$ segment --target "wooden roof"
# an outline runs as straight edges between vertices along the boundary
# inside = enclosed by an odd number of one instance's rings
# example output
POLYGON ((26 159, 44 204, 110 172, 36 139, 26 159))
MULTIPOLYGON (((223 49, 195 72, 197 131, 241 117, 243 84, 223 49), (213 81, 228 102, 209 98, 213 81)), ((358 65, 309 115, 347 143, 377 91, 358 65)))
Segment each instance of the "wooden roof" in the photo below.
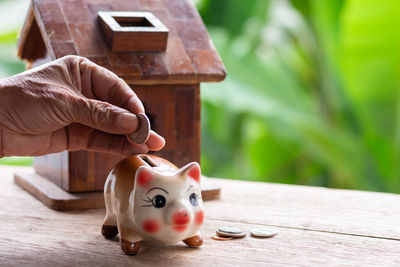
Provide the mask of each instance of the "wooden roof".
POLYGON ((18 52, 20 57, 32 62, 45 55, 46 50, 52 60, 69 54, 84 56, 114 72, 127 81, 138 83, 188 83, 220 81, 225 78, 225 68, 208 34, 204 24, 195 7, 187 0, 48 0, 33 0, 21 34, 18 46, 18 52), (158 53, 113 52, 107 45, 106 40, 99 25, 97 15, 98 11, 149 11, 158 17, 169 29, 168 41, 166 51, 158 53))

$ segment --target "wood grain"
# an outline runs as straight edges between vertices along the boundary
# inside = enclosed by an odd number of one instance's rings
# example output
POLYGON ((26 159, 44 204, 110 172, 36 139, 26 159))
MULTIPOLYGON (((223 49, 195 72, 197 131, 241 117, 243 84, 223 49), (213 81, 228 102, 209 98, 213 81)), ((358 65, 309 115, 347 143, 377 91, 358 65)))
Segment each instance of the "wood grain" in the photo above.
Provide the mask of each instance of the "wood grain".
POLYGON ((235 221, 293 228, 372 237, 400 240, 400 195, 384 193, 331 189, 319 187, 297 186, 289 185, 236 181, 222 179, 218 181, 223 189, 221 199, 217 206, 211 206, 208 212, 215 215, 211 218, 220 220, 235 221))
MULTIPOLYGON (((20 39, 18 53, 21 58, 33 61, 42 56, 45 47, 53 60, 67 54, 75 54, 86 57, 107 58, 101 61, 106 63, 105 67, 111 70, 118 69, 118 75, 127 81, 139 84, 153 84, 194 83, 223 80, 226 75, 224 66, 212 43, 202 20, 196 9, 189 0, 152 0, 138 1, 116 0, 112 1, 106 0, 32 0, 32 7, 29 12, 20 39), (107 40, 113 40, 122 43, 123 47, 116 47, 117 51, 129 49, 126 45, 129 38, 131 44, 132 39, 123 32, 118 33, 106 31, 105 38, 97 19, 97 11, 144 11, 154 13, 168 27, 169 32, 166 51, 158 53, 142 53, 144 64, 131 63, 136 73, 144 74, 132 76, 132 69, 126 64, 122 65, 118 63, 127 57, 127 53, 113 52, 107 45, 107 40), (120 56, 122 60, 114 60, 120 56), (32 50, 32 46, 39 49, 32 50)), ((136 44, 141 50, 154 51, 153 44, 162 44, 165 48, 165 42, 150 34, 151 41, 136 44)), ((129 53, 136 56, 137 51, 129 53)))
POLYGON ((104 201, 103 192, 77 193, 73 194, 63 190, 58 186, 47 179, 33 172, 16 172, 14 178, 16 183, 37 198, 47 206, 55 210, 75 210, 95 208, 99 208, 104 207, 104 201))
POLYGON ((144 98, 141 99, 145 106, 147 115, 150 118, 152 129, 161 135, 166 139, 166 147, 158 152, 154 152, 154 154, 164 157, 179 167, 181 167, 192 161, 200 162, 200 98, 199 100, 200 89, 199 84, 191 85, 155 85, 150 88, 146 86, 133 85, 133 90, 141 92, 145 90, 148 91, 144 98))
POLYGON ((386 266, 400 266, 400 241, 381 238, 370 238, 378 231, 398 231, 400 197, 396 195, 340 190, 328 190, 319 188, 256 183, 211 179, 225 186, 221 200, 205 202, 206 219, 202 232, 205 242, 200 249, 191 249, 180 243, 165 246, 144 242, 143 247, 138 255, 131 257, 122 255, 117 240, 106 240, 99 234, 104 214, 104 209, 64 212, 58 212, 49 209, 13 183, 12 176, 13 171, 27 169, 0 166, 0 219, 2 223, 0 230, 0 261, 2 265, 11 266, 29 265, 34 266, 73 266, 80 265, 119 266, 123 265, 148 266, 216 266, 386 266), (223 225, 239 227, 247 231, 254 227, 267 226, 277 217, 281 217, 284 213, 292 228, 288 228, 285 222, 272 227, 280 233, 271 239, 247 238, 224 242, 211 240, 210 236, 216 228, 223 225), (322 219, 335 221, 336 225, 342 227, 349 226, 345 234, 319 231, 326 226, 322 219), (307 230, 303 230, 303 220, 309 216, 309 210, 315 210, 311 219, 315 221, 307 230), (364 211, 350 218, 336 215, 353 213, 363 204, 364 211), (363 227, 365 233, 360 237, 357 231, 351 226, 355 224, 363 227), (379 216, 380 228, 371 227, 368 220, 377 220, 379 216), (388 214, 377 214, 377 207, 387 207, 388 214), (265 214, 265 206, 276 213, 265 214), (318 203, 321 201, 331 209, 322 208, 318 203), (295 208, 298 216, 290 216, 295 208), (341 201, 337 201, 337 197, 341 197, 341 201))

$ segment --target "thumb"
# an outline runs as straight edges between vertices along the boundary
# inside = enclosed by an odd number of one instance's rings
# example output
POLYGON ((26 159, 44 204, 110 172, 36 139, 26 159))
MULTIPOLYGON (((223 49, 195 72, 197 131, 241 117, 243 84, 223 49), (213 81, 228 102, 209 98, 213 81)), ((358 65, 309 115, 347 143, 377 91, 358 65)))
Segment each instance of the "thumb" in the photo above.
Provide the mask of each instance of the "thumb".
POLYGON ((108 103, 96 100, 81 98, 76 103, 73 108, 72 115, 74 121, 104 132, 115 134, 128 134, 136 131, 139 125, 138 118, 132 113, 126 110, 108 103))

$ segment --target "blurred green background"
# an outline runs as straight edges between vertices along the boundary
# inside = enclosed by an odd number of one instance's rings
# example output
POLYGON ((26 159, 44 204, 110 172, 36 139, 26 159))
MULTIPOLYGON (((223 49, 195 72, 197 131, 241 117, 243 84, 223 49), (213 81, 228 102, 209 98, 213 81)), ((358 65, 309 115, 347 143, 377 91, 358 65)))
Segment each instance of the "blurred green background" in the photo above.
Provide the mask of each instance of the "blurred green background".
MULTIPOLYGON (((400 17, 397 13, 400 9, 400 1, 396 0, 246 0, 196 0, 196 4, 206 24, 212 38, 226 66, 229 75, 224 83, 202 85, 202 169, 205 175, 240 179, 392 192, 400 193, 400 17)), ((0 0, 0 78, 22 71, 25 66, 15 58, 15 45, 18 31, 24 19, 28 0, 0 0)), ((1 158, 0 163, 15 164, 31 164, 30 158, 1 158)))

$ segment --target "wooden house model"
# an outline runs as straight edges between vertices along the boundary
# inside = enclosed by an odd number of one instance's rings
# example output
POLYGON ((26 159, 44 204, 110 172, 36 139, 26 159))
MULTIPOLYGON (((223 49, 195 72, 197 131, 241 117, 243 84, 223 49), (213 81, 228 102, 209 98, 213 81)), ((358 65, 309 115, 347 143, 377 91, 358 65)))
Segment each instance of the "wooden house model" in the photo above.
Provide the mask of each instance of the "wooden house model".
MULTIPOLYGON (((153 129, 166 138, 166 147, 157 154, 180 166, 189 162, 200 160, 200 83, 222 81, 225 77, 225 68, 211 41, 200 15, 189 0, 32 0, 25 23, 21 32, 18 47, 18 55, 27 62, 27 69, 67 55, 78 55, 83 56, 112 71, 127 82, 143 102, 153 129)), ((76 209, 103 206, 102 193, 105 179, 112 168, 121 158, 117 156, 82 151, 72 152, 63 152, 35 158, 34 163, 35 174, 15 174, 16 182, 35 195, 53 209, 76 209)))

